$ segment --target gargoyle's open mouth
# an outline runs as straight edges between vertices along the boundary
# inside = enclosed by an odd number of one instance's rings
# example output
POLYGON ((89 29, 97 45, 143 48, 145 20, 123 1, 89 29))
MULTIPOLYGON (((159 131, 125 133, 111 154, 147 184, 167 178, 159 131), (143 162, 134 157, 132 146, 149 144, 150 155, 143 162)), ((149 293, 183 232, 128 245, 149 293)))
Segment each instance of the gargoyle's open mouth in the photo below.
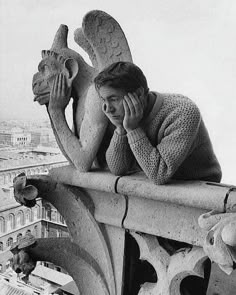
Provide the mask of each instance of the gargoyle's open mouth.
POLYGON ((49 103, 50 96, 50 92, 43 92, 45 93, 35 94, 34 99, 34 101, 36 101, 41 105, 43 105, 49 103))

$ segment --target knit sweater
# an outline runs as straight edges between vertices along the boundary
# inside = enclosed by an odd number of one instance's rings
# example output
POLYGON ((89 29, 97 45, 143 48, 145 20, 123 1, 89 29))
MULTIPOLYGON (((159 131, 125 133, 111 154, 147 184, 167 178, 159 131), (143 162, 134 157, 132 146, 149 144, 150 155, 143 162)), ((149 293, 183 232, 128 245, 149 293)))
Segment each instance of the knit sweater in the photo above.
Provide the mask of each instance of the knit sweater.
POLYGON ((162 94, 153 92, 157 98, 151 111, 148 116, 141 122, 139 127, 129 132, 125 135, 120 135, 115 131, 111 139, 110 144, 106 152, 106 158, 107 164, 111 172, 116 175, 124 175, 136 166, 143 170, 147 177, 156 184, 163 184, 167 182, 171 179, 192 180, 203 180, 216 182, 220 182, 221 178, 221 169, 217 159, 213 151, 212 145, 207 131, 198 108, 189 98, 178 94, 162 94), (162 101, 160 107, 160 100, 162 101))

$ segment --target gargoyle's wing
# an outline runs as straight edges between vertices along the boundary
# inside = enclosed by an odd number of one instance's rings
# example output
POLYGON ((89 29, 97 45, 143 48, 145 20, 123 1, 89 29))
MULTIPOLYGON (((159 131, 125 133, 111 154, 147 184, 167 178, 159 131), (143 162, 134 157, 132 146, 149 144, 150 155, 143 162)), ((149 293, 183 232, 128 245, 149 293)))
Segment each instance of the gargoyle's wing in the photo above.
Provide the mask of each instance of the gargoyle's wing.
POLYGON ((95 53, 89 42, 84 35, 83 30, 82 28, 79 28, 75 30, 74 35, 74 39, 77 44, 87 52, 94 68, 97 69, 98 69, 98 65, 95 53))
POLYGON ((77 29, 74 34, 75 38, 75 42, 79 45, 88 53, 93 65, 96 70, 100 71, 107 66, 115 62, 120 61, 127 61, 132 62, 132 58, 128 44, 125 35, 117 21, 105 12, 97 10, 94 10, 87 13, 84 18, 82 25, 82 29, 77 29))

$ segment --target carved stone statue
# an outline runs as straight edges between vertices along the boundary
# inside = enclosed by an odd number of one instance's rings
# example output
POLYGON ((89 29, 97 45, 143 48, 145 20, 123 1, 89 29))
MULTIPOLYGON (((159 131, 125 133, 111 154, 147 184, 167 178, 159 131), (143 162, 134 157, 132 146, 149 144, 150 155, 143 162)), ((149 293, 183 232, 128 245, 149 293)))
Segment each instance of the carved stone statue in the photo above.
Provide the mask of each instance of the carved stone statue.
POLYGON ((200 227, 208 231, 208 233, 205 239, 204 246, 203 245, 204 250, 211 260, 217 263, 222 270, 227 274, 231 274, 236 265, 236 216, 235 212, 229 213, 218 212, 214 210, 204 214, 199 217, 199 223, 200 227))
POLYGON ((97 73, 110 64, 117 61, 132 61, 129 47, 123 32, 118 23, 110 16, 104 12, 95 10, 86 14, 83 20, 82 27, 75 31, 74 38, 78 45, 84 49, 88 54, 93 66, 88 65, 80 55, 80 54, 70 49, 67 44, 68 27, 62 24, 57 32, 54 40, 51 49, 42 51, 42 59, 38 66, 38 71, 33 78, 33 92, 35 96, 34 100, 47 107, 53 130, 59 146, 65 157, 81 171, 88 171, 91 167, 94 160, 97 154, 107 128, 108 122, 101 109, 101 103, 95 90, 93 84, 93 79, 97 73), (64 75, 69 89, 69 96, 64 109, 59 111, 55 110, 50 111, 50 93, 56 76, 61 73, 64 75), (73 100, 73 132, 70 130, 66 121, 64 111, 71 97, 73 100))
MULTIPOLYGON (((190 294, 187 285, 193 282, 193 277, 198 279, 192 289, 195 288, 197 281, 204 292, 194 294, 206 294, 208 279, 206 272, 208 268, 208 257, 217 262, 228 274, 235 266, 236 228, 235 213, 212 213, 202 215, 199 220, 201 231, 196 222, 199 215, 217 204, 210 202, 207 207, 199 207, 199 203, 207 198, 200 195, 204 193, 207 197, 210 190, 213 201, 217 191, 224 188, 215 187, 213 193, 203 182, 184 184, 174 183, 160 188, 142 178, 142 174, 120 177, 101 170, 86 173, 96 161, 101 165, 103 152, 106 142, 113 130, 102 110, 100 101, 93 85, 94 76, 105 67, 116 61, 132 61, 127 41, 118 23, 108 14, 98 10, 87 13, 83 20, 82 28, 76 30, 74 38, 78 45, 88 53, 93 66, 88 65, 78 53, 70 49, 67 44, 68 28, 64 25, 60 26, 50 50, 43 50, 37 73, 33 77, 33 91, 37 102, 42 105, 46 105, 56 139, 61 150, 66 157, 77 169, 70 166, 53 169, 46 175, 30 175, 20 174, 13 181, 15 200, 25 206, 34 207, 37 197, 42 198, 53 205, 65 219, 70 238, 48 238, 36 239, 28 235, 12 247, 13 259, 13 269, 17 272, 24 272, 27 278, 33 270, 37 261, 48 261, 65 268, 75 281, 80 294, 121 295, 128 291, 136 290, 137 295, 181 295, 190 294), (138 282, 134 287, 130 285, 136 281, 134 267, 135 256, 131 258, 136 247, 137 260, 150 263, 151 281, 146 280, 138 282), (53 90, 56 80, 63 78, 68 88, 64 103, 61 99, 52 107, 53 90), (185 242, 184 248, 170 254, 162 238, 185 242), (65 110, 71 98, 73 99, 73 129, 69 129, 65 115, 65 110), (132 241, 132 246, 127 252, 127 235, 132 241), (202 244, 206 234, 206 238, 203 251, 202 244), (194 191, 199 187, 199 195, 194 191), (192 247, 186 246, 187 242, 192 247)), ((136 263, 140 268, 148 264, 136 263)), ((217 200, 223 200, 218 194, 217 200)))
POLYGON ((36 240, 32 234, 26 233, 26 235, 21 238, 20 241, 13 244, 10 250, 13 254, 12 262, 12 266, 13 270, 17 273, 21 273, 21 272, 26 275, 24 280, 28 281, 29 274, 35 269, 36 265, 36 261, 30 254, 30 249, 35 247, 37 244, 36 240))
POLYGON ((70 236, 69 238, 48 238, 34 239, 32 235, 24 237, 18 244, 14 245, 11 250, 13 254, 13 269, 18 273, 22 272, 28 277, 35 267, 37 261, 48 261, 60 266, 67 270, 76 283, 81 294, 93 294, 116 295, 116 288, 122 288, 116 285, 114 269, 112 263, 112 254, 111 247, 113 232, 96 222, 92 213, 93 205, 89 199, 88 195, 78 188, 71 188, 57 182, 47 175, 42 176, 31 176, 29 179, 23 176, 16 176, 14 183, 14 195, 16 200, 23 205, 32 206, 28 201, 33 201, 37 197, 43 198, 52 204, 62 215, 66 222, 70 236), (26 188, 31 188, 29 193, 26 188))

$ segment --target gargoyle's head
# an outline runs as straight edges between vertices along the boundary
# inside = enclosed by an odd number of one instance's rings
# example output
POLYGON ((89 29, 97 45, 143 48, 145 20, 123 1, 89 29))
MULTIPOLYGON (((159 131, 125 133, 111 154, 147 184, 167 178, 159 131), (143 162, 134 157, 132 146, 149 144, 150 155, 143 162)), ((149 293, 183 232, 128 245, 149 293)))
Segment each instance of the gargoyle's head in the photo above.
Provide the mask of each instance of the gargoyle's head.
POLYGON ((21 272, 27 276, 35 269, 36 265, 36 261, 24 250, 20 250, 18 253, 13 255, 12 263, 12 267, 15 272, 17 273, 21 273, 21 272))
POLYGON ((198 220, 200 227, 208 231, 203 246, 204 250, 211 260, 218 264, 219 266, 225 273, 230 274, 235 267, 236 258, 233 250, 235 246, 236 234, 235 225, 236 227, 235 218, 236 218, 235 213, 224 213, 213 210, 213 211, 206 213, 201 215, 198 220))
POLYGON ((233 261, 232 256, 228 247, 223 241, 221 236, 222 228, 219 227, 221 226, 215 226, 208 232, 204 245, 204 249, 206 253, 212 261, 216 262, 222 270, 228 274, 230 274, 233 270, 233 261))
POLYGON ((74 92, 78 98, 79 95, 78 91, 87 83, 81 82, 81 78, 85 80, 89 80, 88 77, 90 77, 90 83, 92 79, 90 76, 93 71, 93 68, 86 64, 82 57, 76 52, 68 48, 67 41, 68 29, 66 25, 61 25, 57 32, 50 50, 42 50, 42 59, 38 65, 38 71, 33 77, 32 85, 34 96, 34 101, 36 101, 42 105, 48 103, 50 96, 50 92, 53 82, 55 78, 59 73, 63 73, 65 75, 69 89, 75 88, 74 92))
POLYGON ((33 80, 33 92, 35 96, 34 100, 40 103, 40 104, 44 104, 48 102, 51 88, 52 88, 53 82, 57 74, 62 73, 66 76, 68 88, 72 88, 72 83, 78 72, 78 64, 75 59, 69 58, 65 58, 61 55, 53 51, 49 50, 43 50, 42 53, 42 59, 38 66, 38 72, 34 75, 33 80))
POLYGON ((35 269, 37 261, 32 257, 29 252, 30 248, 34 248, 35 247, 37 243, 35 238, 32 234, 28 233, 26 233, 19 241, 14 243, 12 246, 10 250, 12 252, 13 256, 11 263, 12 269, 17 273, 21 273, 21 272, 27 276, 35 269))

